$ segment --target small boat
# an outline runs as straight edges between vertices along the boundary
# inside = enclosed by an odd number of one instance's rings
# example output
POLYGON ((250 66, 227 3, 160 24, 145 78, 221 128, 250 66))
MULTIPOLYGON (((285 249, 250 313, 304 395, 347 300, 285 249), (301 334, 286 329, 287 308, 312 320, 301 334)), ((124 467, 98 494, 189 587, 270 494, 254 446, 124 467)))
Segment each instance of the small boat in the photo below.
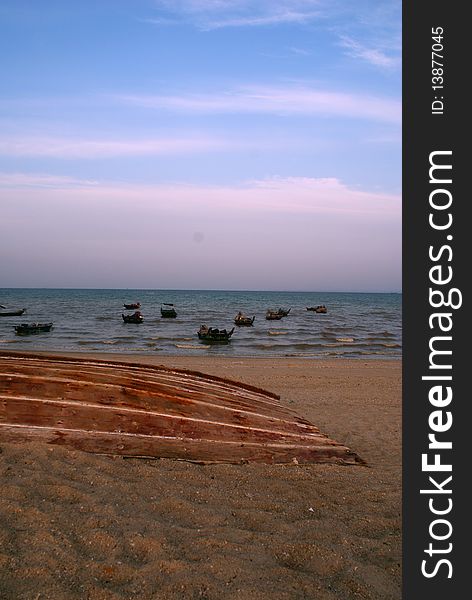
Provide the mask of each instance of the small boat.
POLYGON ((172 303, 163 303, 160 309, 162 319, 163 318, 175 318, 177 317, 177 313, 172 303))
POLYGON ((297 464, 328 463, 348 465, 361 465, 365 462, 348 448, 323 434, 316 426, 295 412, 275 394, 249 385, 196 372, 143 364, 81 358, 50 356, 4 352, 0 351, 0 376, 2 399, 0 403, 0 444, 31 442, 53 448, 58 446, 103 455, 186 460, 201 464, 216 463, 244 464, 249 463, 290 464, 293 474, 297 464))
POLYGON ((0 316, 19 316, 23 315, 26 311, 26 309, 24 308, 19 310, 13 311, 0 311, 0 316))
POLYGON ((136 311, 136 312, 130 315, 128 315, 122 314, 123 321, 126 323, 142 323, 143 321, 143 317, 140 311, 136 311))
POLYGON ((254 322, 255 318, 255 316, 252 317, 252 318, 245 315, 240 311, 239 311, 234 320, 235 324, 239 326, 252 326, 254 322))
POLYGON ((17 335, 23 335, 36 334, 42 332, 49 332, 53 326, 53 322, 49 323, 25 323, 18 325, 14 327, 17 335))
POLYGON ((198 334, 199 339, 211 343, 228 343, 234 331, 234 326, 229 332, 225 329, 221 329, 209 327, 205 325, 201 325, 198 334))
POLYGON ((266 320, 281 320, 283 317, 284 316, 278 312, 280 311, 276 311, 269 309, 268 309, 265 316, 266 320))
POLYGON ((315 312, 321 314, 327 313, 327 309, 326 306, 322 305, 319 305, 315 307, 306 307, 306 310, 309 311, 315 312))
POLYGON ((125 304, 124 303, 124 308, 128 310, 136 310, 140 308, 141 306, 141 305, 138 301, 137 303, 125 304))
POLYGON ((288 316, 292 308, 286 309, 279 308, 277 312, 283 317, 288 316))

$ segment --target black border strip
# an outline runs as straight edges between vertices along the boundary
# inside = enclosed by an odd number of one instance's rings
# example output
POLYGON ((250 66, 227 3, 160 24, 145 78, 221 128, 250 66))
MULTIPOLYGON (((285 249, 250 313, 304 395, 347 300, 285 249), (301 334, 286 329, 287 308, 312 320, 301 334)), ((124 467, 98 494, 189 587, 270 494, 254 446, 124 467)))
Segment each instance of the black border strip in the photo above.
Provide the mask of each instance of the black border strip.
POLYGON ((403 387, 403 599, 412 600, 419 598, 451 600, 470 596, 466 580, 469 569, 468 537, 470 528, 469 512, 467 455, 470 421, 467 417, 470 396, 465 378, 468 353, 465 347, 467 331, 471 329, 466 309, 467 254, 472 254, 465 241, 469 238, 466 210, 472 199, 464 187, 470 152, 465 146, 465 131, 471 127, 465 111, 469 84, 470 34, 466 35, 465 3, 430 1, 403 3, 403 318, 404 340, 403 387), (451 471, 429 471, 422 464, 422 454, 430 465, 436 460, 452 467, 451 471), (437 440, 452 443, 452 448, 430 449, 429 434, 435 434, 437 440), (457 307, 431 306, 442 302, 439 292, 430 297, 431 290, 439 291, 457 307), (449 208, 434 208, 435 204, 450 204, 449 208), (442 36, 434 35, 432 30, 442 28, 442 36), (432 163, 443 166, 429 172, 432 163), (440 56, 431 56, 435 42, 435 48, 440 56), (453 395, 449 403, 446 399, 449 391, 453 395), (424 376, 449 379, 423 379, 424 376), (432 58, 443 65, 432 65, 432 58), (451 353, 435 354, 438 349, 451 353), (434 431, 443 425, 445 432, 434 431), (442 312, 444 317, 433 317, 442 312), (434 228, 448 224, 444 229, 434 228), (444 78, 433 80, 434 75, 444 78))

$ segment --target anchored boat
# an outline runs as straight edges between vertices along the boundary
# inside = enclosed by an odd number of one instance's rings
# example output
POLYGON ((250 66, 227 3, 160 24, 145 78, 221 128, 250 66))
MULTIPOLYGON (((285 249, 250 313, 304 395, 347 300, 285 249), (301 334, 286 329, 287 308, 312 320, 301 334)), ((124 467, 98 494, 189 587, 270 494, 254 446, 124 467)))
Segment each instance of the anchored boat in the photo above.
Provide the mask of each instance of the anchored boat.
POLYGON ((163 303, 160 309, 162 319, 163 318, 175 318, 177 317, 177 313, 172 303, 163 303))
POLYGON ((123 321, 126 323, 142 323, 144 319, 140 311, 136 311, 135 313, 129 315, 123 314, 122 315, 123 321))
POLYGON ((235 317, 234 321, 236 325, 241 326, 252 326, 254 322, 255 318, 255 316, 251 317, 253 318, 244 315, 240 310, 235 317))
POLYGON ((221 329, 210 327, 205 326, 207 325, 201 325, 198 334, 199 339, 205 341, 209 343, 229 343, 231 337, 234 331, 234 326, 229 332, 225 329, 221 329))
POLYGON ((28 324, 26 323, 18 325, 14 327, 17 335, 24 335, 35 334, 43 332, 50 332, 53 326, 53 322, 50 323, 32 323, 28 324))
POLYGON ((7 316, 19 316, 23 315, 26 311, 26 308, 21 309, 12 311, 8 310, 0 310, 0 316, 6 317, 7 316))

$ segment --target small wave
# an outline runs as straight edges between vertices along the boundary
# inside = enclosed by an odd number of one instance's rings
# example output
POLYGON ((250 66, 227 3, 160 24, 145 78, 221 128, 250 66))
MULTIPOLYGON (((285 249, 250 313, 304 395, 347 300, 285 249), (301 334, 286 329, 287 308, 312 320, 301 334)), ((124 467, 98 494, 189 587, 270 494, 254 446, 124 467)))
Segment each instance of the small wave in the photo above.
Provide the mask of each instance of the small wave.
POLYGON ((210 345, 198 344, 176 344, 174 345, 178 348, 189 349, 204 349, 212 347, 210 345))
POLYGON ((270 330, 266 333, 268 333, 268 335, 276 336, 281 335, 286 335, 289 333, 285 331, 272 331, 270 330))
POLYGON ((381 332, 373 334, 366 338, 367 341, 374 342, 380 340, 389 339, 393 339, 397 337, 395 334, 387 331, 383 331, 385 332, 381 332))
POLYGON ((354 338, 348 337, 339 337, 341 338, 336 338, 337 343, 338 342, 342 342, 345 343, 354 342, 354 338))

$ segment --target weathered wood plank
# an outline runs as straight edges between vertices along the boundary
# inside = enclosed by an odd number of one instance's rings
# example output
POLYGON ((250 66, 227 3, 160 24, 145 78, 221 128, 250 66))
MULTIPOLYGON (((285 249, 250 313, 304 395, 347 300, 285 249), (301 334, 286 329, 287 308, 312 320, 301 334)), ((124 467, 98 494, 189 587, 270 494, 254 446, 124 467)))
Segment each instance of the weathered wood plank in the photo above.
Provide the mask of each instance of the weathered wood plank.
POLYGON ((284 406, 275 394, 235 382, 194 372, 118 362, 28 355, 17 353, 0 353, 0 440, 39 440, 52 444, 59 444, 89 452, 142 457, 163 457, 205 462, 237 462, 294 463, 333 462, 343 464, 356 464, 363 462, 355 453, 323 434, 313 425, 284 406))

